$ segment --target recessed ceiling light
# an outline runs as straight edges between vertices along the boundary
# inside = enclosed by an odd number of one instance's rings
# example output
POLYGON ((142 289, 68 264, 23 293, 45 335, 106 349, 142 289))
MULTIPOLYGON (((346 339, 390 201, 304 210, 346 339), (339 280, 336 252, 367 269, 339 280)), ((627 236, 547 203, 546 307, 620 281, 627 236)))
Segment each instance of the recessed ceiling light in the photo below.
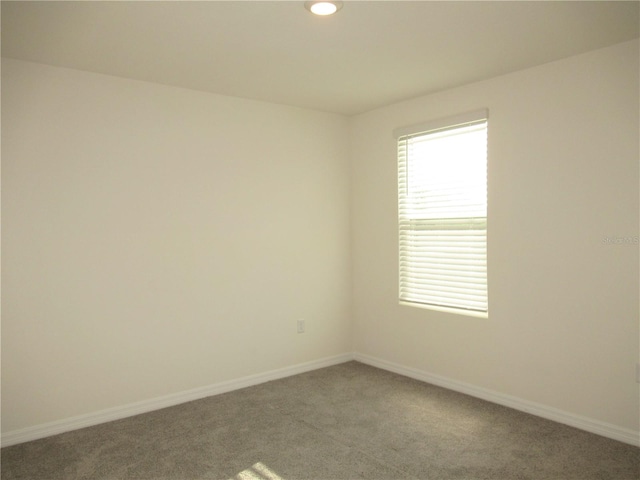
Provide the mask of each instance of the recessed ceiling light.
POLYGON ((335 13, 342 8, 344 2, 340 1, 305 1, 305 7, 310 11, 316 15, 325 16, 330 15, 335 13))

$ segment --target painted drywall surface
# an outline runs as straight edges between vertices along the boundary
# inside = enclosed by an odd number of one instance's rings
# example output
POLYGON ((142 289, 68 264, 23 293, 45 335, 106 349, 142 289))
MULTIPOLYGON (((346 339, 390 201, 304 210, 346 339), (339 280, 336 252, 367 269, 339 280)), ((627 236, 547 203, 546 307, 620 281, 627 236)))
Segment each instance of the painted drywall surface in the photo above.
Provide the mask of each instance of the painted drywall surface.
POLYGON ((354 350, 379 358, 635 431, 638 431, 639 389, 633 372, 639 355, 638 207, 639 157, 638 42, 630 42, 497 78, 394 105, 352 118, 352 219, 354 267, 354 350), (397 265, 396 146, 391 132, 396 128, 485 107, 489 108, 488 244, 489 319, 481 319, 397 305, 397 265))
POLYGON ((349 176, 347 119, 339 116, 17 61, 2 60, 2 246, 2 431, 12 431, 351 351, 350 307, 349 176), (306 334, 296 334, 296 319, 306 319, 306 334))

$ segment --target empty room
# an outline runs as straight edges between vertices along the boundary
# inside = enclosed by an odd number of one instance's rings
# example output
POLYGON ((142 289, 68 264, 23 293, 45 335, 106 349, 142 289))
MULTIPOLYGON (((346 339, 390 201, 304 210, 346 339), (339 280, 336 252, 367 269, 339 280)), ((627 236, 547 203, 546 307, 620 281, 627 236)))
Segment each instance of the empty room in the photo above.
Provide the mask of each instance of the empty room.
POLYGON ((337 2, 273 1, 1 1, 2 278, 1 369, 2 479, 235 479, 638 480, 640 473, 640 1, 358 1, 337 2))

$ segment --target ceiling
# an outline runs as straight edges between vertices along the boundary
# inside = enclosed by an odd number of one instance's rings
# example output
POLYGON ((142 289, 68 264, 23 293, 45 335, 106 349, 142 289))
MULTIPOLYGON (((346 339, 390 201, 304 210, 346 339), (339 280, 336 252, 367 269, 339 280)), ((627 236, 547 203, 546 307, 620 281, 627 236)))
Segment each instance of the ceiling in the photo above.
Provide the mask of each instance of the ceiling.
POLYGON ((471 1, 346 1, 336 16, 315 18, 304 7, 304 1, 170 1, 45 2, 1 1, 2 56, 222 94, 351 115, 407 99, 526 68, 640 37, 640 2, 634 1, 471 1))

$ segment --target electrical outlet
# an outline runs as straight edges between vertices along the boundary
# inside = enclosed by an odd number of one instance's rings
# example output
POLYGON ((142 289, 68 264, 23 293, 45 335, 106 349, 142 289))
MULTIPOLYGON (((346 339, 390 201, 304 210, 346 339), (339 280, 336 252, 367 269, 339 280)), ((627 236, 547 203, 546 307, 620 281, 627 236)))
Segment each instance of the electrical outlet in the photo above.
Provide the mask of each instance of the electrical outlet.
POLYGON ((303 319, 298 319, 297 322, 297 333, 304 333, 305 331, 305 320, 303 319))

